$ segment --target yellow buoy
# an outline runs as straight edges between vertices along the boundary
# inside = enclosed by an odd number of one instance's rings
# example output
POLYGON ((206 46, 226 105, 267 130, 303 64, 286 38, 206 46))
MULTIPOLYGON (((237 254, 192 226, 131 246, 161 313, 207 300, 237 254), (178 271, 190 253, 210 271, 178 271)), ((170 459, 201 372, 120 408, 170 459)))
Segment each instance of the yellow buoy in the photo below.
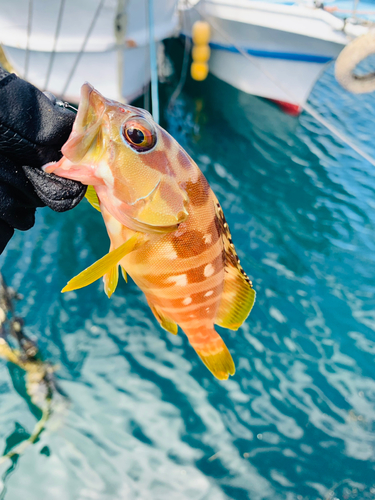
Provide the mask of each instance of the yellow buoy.
POLYGON ((194 45, 192 49, 192 58, 194 62, 197 62, 204 63, 208 61, 210 57, 210 47, 207 45, 194 45))
POLYGON ((192 55, 193 62, 191 66, 191 75, 194 80, 201 81, 207 77, 209 68, 207 63, 210 57, 210 50, 209 46, 210 34, 210 25, 204 21, 196 21, 192 28, 192 38, 193 42, 192 55))
POLYGON ((193 79, 198 81, 202 81, 206 78, 208 74, 209 68, 207 63, 195 62, 193 62, 191 66, 191 75, 193 79))
POLYGON ((197 21, 193 24, 192 31, 192 37, 194 44, 199 45, 205 45, 209 43, 210 37, 210 26, 207 22, 203 21, 197 21))

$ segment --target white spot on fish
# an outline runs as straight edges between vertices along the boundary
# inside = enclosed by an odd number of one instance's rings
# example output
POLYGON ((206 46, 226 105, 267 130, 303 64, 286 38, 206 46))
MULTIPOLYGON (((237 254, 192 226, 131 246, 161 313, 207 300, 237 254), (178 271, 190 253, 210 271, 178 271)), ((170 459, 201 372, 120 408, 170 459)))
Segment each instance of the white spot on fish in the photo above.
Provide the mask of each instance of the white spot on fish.
POLYGON ((122 228, 122 224, 113 217, 110 217, 106 222, 106 226, 109 233, 115 235, 120 234, 122 228))
POLYGON ((187 297, 181 302, 185 305, 189 305, 192 301, 192 298, 191 297, 187 297))
POLYGON ((211 296, 213 294, 213 290, 211 290, 207 292, 206 293, 204 296, 207 297, 211 296))
POLYGON ((114 178, 112 173, 107 163, 103 162, 100 162, 95 171, 95 175, 100 178, 102 178, 107 186, 112 187, 114 186, 114 178))
POLYGON ((204 269, 204 275, 205 277, 209 277, 213 275, 214 273, 214 268, 211 263, 207 265, 206 266, 204 269))
POLYGON ((171 260, 175 260, 178 256, 174 248, 171 244, 166 244, 164 248, 164 254, 166 258, 171 260))
POLYGON ((197 317, 193 314, 190 314, 189 316, 190 318, 194 318, 197 317))
POLYGON ((187 275, 185 274, 180 275, 172 276, 168 277, 166 281, 170 283, 174 283, 178 286, 186 286, 187 284, 187 275))
POLYGON ((203 239, 206 244, 210 244, 212 241, 212 236, 211 234, 207 234, 203 236, 203 239))

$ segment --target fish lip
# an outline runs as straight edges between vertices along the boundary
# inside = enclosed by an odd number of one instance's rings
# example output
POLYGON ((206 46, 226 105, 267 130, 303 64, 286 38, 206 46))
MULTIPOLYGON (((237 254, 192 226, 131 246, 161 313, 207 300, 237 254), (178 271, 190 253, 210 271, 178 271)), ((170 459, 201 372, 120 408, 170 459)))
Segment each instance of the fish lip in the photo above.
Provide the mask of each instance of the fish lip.
POLYGON ((102 122, 106 107, 105 99, 90 83, 86 82, 81 86, 81 97, 76 118, 73 127, 72 131, 68 140, 64 145, 61 150, 64 156, 74 163, 77 164, 84 158, 97 134, 102 122))
POLYGON ((94 87, 90 83, 86 82, 81 86, 81 96, 80 100, 77 114, 74 126, 77 132, 81 132, 84 131, 87 116, 90 105, 90 95, 94 91, 94 87))

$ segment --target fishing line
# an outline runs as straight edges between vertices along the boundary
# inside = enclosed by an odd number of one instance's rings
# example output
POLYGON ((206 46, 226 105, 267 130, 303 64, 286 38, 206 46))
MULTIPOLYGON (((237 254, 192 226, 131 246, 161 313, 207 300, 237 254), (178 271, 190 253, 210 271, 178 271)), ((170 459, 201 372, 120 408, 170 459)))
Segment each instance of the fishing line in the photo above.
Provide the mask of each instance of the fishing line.
POLYGON ((65 5, 65 0, 61 0, 60 5, 57 22, 54 38, 53 48, 50 56, 45 83, 44 88, 44 90, 47 90, 48 85, 53 65, 55 55, 56 51, 57 41, 59 37, 63 14, 64 9, 65 5))
POLYGON ((27 33, 26 49, 25 60, 24 75, 24 79, 27 79, 29 64, 30 46, 29 48, 31 34, 32 26, 33 3, 33 0, 29 0, 28 16, 27 33))
MULTIPOLYGON (((255 66, 271 81, 293 101, 293 96, 289 91, 289 89, 284 88, 276 78, 261 67, 255 57, 247 53, 242 47, 238 46, 232 37, 214 21, 203 13, 198 5, 192 7, 218 32, 241 54, 255 66)), ((300 104, 301 108, 309 114, 330 131, 338 138, 362 157, 375 167, 375 159, 362 150, 359 146, 352 141, 344 134, 338 130, 335 126, 330 123, 309 105, 307 104, 300 104)))
POLYGON ((105 0, 100 0, 100 1, 96 10, 93 18, 87 32, 82 44, 81 48, 73 64, 73 66, 68 77, 61 93, 61 96, 64 97, 64 96, 73 76, 84 51, 87 43, 96 23, 97 19, 104 4, 105 0))

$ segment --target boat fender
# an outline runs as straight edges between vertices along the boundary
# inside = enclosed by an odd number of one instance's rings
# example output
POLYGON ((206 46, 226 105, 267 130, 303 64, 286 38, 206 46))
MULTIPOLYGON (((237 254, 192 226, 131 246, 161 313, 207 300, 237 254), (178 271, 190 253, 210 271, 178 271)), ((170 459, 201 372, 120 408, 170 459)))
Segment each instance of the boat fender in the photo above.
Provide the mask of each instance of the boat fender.
POLYGON ((359 75, 354 73, 355 68, 365 59, 369 56, 375 53, 375 30, 372 30, 367 33, 357 38, 347 45, 341 52, 336 60, 335 69, 335 77, 342 87, 351 92, 356 94, 363 93, 367 93, 375 91, 375 72, 367 73, 369 74, 359 75))
POLYGON ((210 25, 204 21, 196 21, 192 28, 192 41, 193 39, 192 57, 193 61, 191 67, 191 75, 194 80, 201 81, 207 77, 209 69, 208 65, 208 61, 210 57, 210 49, 209 45, 210 35, 210 25))

